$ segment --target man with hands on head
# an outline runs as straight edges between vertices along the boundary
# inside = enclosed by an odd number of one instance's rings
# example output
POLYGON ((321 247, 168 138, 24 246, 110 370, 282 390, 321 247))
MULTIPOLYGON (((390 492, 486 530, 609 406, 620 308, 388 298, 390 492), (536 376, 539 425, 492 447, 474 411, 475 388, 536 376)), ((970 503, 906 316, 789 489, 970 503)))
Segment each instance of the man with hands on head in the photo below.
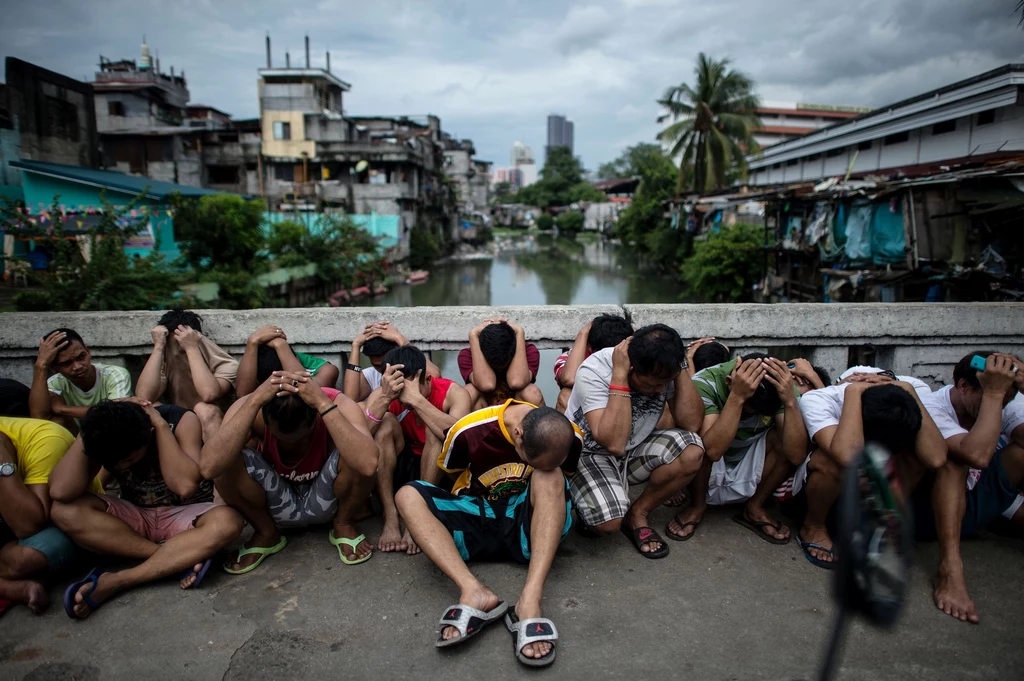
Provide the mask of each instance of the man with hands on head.
POLYGON ((767 542, 779 544, 789 543, 789 528, 766 512, 765 505, 775 491, 807 454, 807 434, 803 423, 792 376, 786 362, 758 353, 751 354, 697 372, 693 380, 704 404, 704 418, 701 434, 705 447, 705 460, 690 489, 692 504, 681 516, 680 538, 690 538, 702 520, 707 506, 746 502, 743 511, 734 517, 735 521, 750 529, 767 542))
POLYGON ((278 371, 229 409, 220 430, 203 446, 199 464, 203 478, 215 481, 217 490, 225 502, 236 508, 255 529, 252 538, 240 548, 237 558, 224 566, 231 575, 253 571, 267 557, 282 550, 287 543, 280 530, 333 522, 328 541, 338 549, 340 560, 349 566, 367 561, 372 555, 372 546, 355 526, 354 518, 373 489, 378 462, 378 450, 366 426, 364 413, 357 404, 336 390, 319 386, 306 372, 278 371))
MULTIPOLYGON (((365 402, 371 392, 380 386, 384 369, 384 357, 394 348, 407 345, 408 341, 390 321, 379 320, 365 326, 362 332, 353 340, 344 378, 343 390, 347 397, 357 402, 365 402), (360 367, 360 354, 366 356, 372 366, 364 368, 360 367)), ((440 378, 440 369, 428 360, 426 376, 440 378)))
POLYGON ((540 354, 536 346, 525 341, 524 328, 502 316, 485 320, 470 331, 469 340, 470 348, 459 351, 458 358, 459 369, 473 403, 472 409, 476 410, 503 403, 510 398, 541 406, 545 405, 542 393, 534 383, 539 368, 540 354))
POLYGON ((409 532, 400 536, 395 498, 396 489, 409 482, 420 480, 436 485, 441 480, 442 472, 438 465, 438 458, 448 430, 462 417, 470 412, 471 402, 468 392, 450 379, 426 377, 426 357, 416 346, 408 345, 390 351, 384 360, 386 368, 381 387, 375 390, 367 400, 366 419, 380 450, 380 463, 378 471, 378 490, 384 510, 385 526, 379 543, 382 551, 404 550, 410 554, 420 552, 409 532), (398 449, 399 437, 404 446, 398 449))
POLYGON ((76 433, 81 419, 91 406, 108 400, 131 396, 131 378, 126 368, 92 362, 91 352, 79 334, 72 329, 61 328, 50 332, 41 339, 29 396, 29 411, 32 418, 50 420, 76 433))
POLYGON ((248 337, 244 353, 237 370, 236 395, 242 397, 254 391, 263 380, 274 370, 282 370, 294 372, 307 371, 318 385, 334 389, 340 374, 337 367, 323 359, 303 353, 293 351, 282 328, 275 325, 264 325, 248 337), (273 366, 274 368, 261 377, 261 368, 273 366))
POLYGON ((583 361, 593 353, 608 347, 613 347, 633 333, 633 328, 627 320, 620 316, 609 314, 601 314, 586 324, 577 335, 572 347, 557 358, 554 364, 554 371, 556 382, 560 389, 556 404, 556 411, 564 412, 574 384, 576 372, 583 361))
POLYGON ((196 313, 184 310, 172 310, 165 313, 152 331, 153 350, 138 380, 135 393, 144 400, 174 404, 194 412, 202 424, 204 441, 209 440, 220 426, 224 411, 229 406, 239 363, 202 333, 201 319, 196 313))

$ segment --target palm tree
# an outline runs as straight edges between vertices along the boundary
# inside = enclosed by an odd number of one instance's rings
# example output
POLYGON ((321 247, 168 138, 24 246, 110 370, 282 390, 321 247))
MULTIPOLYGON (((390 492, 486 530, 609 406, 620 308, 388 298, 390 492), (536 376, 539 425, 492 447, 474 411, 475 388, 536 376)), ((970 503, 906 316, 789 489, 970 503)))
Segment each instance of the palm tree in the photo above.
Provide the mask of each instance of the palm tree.
POLYGON ((671 145, 670 155, 680 157, 678 191, 686 188, 688 176, 692 178, 693 189, 700 194, 726 185, 726 173, 736 168, 744 178, 747 170, 745 155, 761 150, 752 135, 761 126, 755 112, 761 101, 753 92, 754 82, 742 72, 729 68, 731 62, 728 58, 717 61, 700 52, 695 70, 696 88, 684 83, 668 89, 658 102, 667 112, 658 118, 659 124, 671 118, 672 122, 658 134, 657 139, 671 145))

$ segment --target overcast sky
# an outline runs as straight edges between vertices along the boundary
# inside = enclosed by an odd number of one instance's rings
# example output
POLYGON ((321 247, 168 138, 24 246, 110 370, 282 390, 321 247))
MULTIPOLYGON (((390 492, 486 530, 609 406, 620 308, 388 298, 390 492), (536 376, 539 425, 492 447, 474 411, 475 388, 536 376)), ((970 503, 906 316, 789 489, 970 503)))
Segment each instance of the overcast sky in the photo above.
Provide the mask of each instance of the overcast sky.
POLYGON ((691 81, 697 52, 732 58, 737 67, 751 75, 763 100, 879 106, 1024 58, 1024 34, 1012 13, 1017 0, 374 0, 309 0, 294 2, 247 0, 1 0, 4 19, 0 27, 1 51, 79 79, 91 79, 99 56, 137 59, 143 34, 165 70, 185 70, 193 101, 216 106, 239 118, 257 116, 256 71, 265 64, 264 35, 272 34, 274 66, 283 65, 286 48, 294 64, 303 62, 303 36, 310 34, 313 66, 322 66, 329 47, 334 73, 353 85, 344 105, 348 114, 437 114, 448 132, 475 140, 479 157, 507 166, 510 144, 522 139, 542 158, 548 112, 566 113, 575 123, 576 153, 591 170, 635 142, 653 140, 658 128, 656 99, 669 85, 691 81))

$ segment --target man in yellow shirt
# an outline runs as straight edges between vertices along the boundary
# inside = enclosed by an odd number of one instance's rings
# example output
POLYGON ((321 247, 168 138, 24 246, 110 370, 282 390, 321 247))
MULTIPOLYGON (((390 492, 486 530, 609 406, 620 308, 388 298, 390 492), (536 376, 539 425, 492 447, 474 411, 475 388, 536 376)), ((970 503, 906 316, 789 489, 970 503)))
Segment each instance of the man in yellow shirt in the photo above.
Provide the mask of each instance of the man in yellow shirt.
MULTIPOLYGON (((50 506, 49 483, 50 473, 75 439, 65 428, 50 421, 25 418, 0 417, 0 613, 12 603, 25 603, 35 612, 40 612, 49 604, 46 591, 37 578, 60 571, 70 563, 75 554, 74 544, 58 529, 50 524, 50 506)), ((102 488, 97 480, 93 480, 91 487, 99 492, 102 488)))

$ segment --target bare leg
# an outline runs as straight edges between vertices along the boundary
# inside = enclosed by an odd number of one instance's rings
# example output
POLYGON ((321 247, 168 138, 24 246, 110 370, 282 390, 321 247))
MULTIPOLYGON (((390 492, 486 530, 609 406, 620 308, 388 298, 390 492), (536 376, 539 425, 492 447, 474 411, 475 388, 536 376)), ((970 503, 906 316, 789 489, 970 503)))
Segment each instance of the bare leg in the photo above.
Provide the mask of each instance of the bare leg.
MULTIPOLYGON (((333 521, 335 538, 355 539, 361 534, 355 525, 355 518, 376 483, 376 476, 363 476, 347 465, 343 457, 339 457, 338 466, 338 473, 333 489, 339 505, 333 521)), ((355 549, 344 545, 339 548, 347 554, 348 559, 361 558, 371 554, 373 550, 372 544, 364 538, 355 549)))
POLYGON ((37 550, 19 545, 15 540, 0 547, 0 598, 27 605, 35 613, 40 613, 48 606, 49 600, 45 587, 38 581, 32 578, 45 574, 49 566, 45 555, 37 550))
MULTIPOLYGON (((496 607, 500 600, 495 594, 475 578, 460 555, 451 535, 445 527, 430 511, 425 500, 413 487, 407 486, 399 490, 396 495, 397 506, 413 538, 431 560, 448 578, 452 580, 460 591, 458 602, 487 612, 496 607)), ((448 626, 442 633, 444 639, 449 640, 458 636, 457 630, 448 626)))
POLYGON ((531 403, 538 407, 545 406, 545 403, 543 395, 539 388, 533 382, 516 393, 515 399, 531 403))
MULTIPOLYGON (((842 467, 821 450, 817 448, 811 455, 811 459, 807 466, 807 514, 804 518, 804 523, 797 536, 804 542, 817 545, 832 550, 832 538, 825 526, 829 513, 839 497, 839 482, 843 472, 842 467)), ((830 563, 833 559, 831 554, 817 549, 808 549, 813 557, 830 563)))
POLYGON ((947 614, 964 622, 978 623, 979 619, 975 610, 975 606, 968 593, 960 549, 960 539, 963 517, 966 510, 966 489, 967 467, 950 460, 936 472, 931 498, 939 547, 939 563, 933 583, 933 598, 937 607, 947 614))
MULTIPOLYGON (((281 539, 279 531, 267 508, 266 494, 262 486, 250 477, 246 469, 242 455, 239 454, 228 470, 214 481, 217 492, 225 503, 237 510, 254 529, 253 535, 243 547, 248 548, 258 547, 269 548, 277 545, 281 539)), ((241 561, 230 560, 229 565, 233 570, 240 570, 254 563, 260 557, 254 553, 243 557, 241 561)))
MULTIPOLYGON (((156 551, 146 561, 135 567, 120 571, 102 573, 89 597, 99 605, 117 593, 166 577, 173 575, 200 564, 238 537, 243 527, 243 521, 238 512, 228 507, 220 506, 212 509, 197 519, 194 529, 182 532, 159 545, 156 551)), ((74 612, 80 618, 87 617, 92 611, 83 598, 93 584, 84 585, 75 596, 74 612)))
POLYGON ((557 397, 555 409, 561 413, 565 413, 567 406, 568 400, 572 392, 572 388, 561 388, 557 397))
MULTIPOLYGON (((624 521, 628 527, 635 529, 648 526, 648 518, 649 514, 690 483, 701 469, 704 452, 699 445, 688 445, 675 460, 654 470, 651 474, 646 487, 639 497, 632 504, 624 521)), ((652 542, 642 546, 641 551, 650 552, 660 550, 661 544, 657 542, 652 542)))
POLYGON ((706 456, 702 456, 700 468, 688 486, 690 501, 690 506, 673 519, 668 526, 667 531, 681 538, 686 538, 695 533, 696 527, 702 520, 707 508, 707 499, 712 461, 706 456))
MULTIPOLYGON (((530 533, 530 544, 531 554, 526 582, 516 606, 516 613, 520 619, 542 617, 542 606, 543 588, 559 544, 566 517, 565 480, 560 470, 544 472, 535 470, 530 477, 530 502, 532 510, 530 533)), ((524 646, 523 653, 526 657, 541 658, 548 654, 553 646, 549 641, 524 646)))
POLYGON ((194 406, 193 410, 199 419, 201 424, 204 442, 210 442, 213 437, 222 424, 223 414, 219 407, 215 405, 206 403, 199 403, 194 406))
MULTIPOLYGON (((764 505, 778 488, 792 472, 794 467, 781 455, 780 450, 781 444, 777 436, 773 436, 774 430, 765 435, 767 439, 764 465, 762 471, 762 476, 753 496, 747 502, 744 512, 749 519, 755 522, 763 522, 776 523, 775 519, 765 510, 764 505)), ((763 531, 777 539, 787 539, 790 535, 790 529, 783 524, 776 530, 770 526, 763 526, 763 531)))
POLYGON ((487 396, 481 393, 475 386, 468 382, 465 387, 470 397, 471 403, 472 405, 471 410, 476 411, 490 406, 487 400, 487 396))
POLYGON ((145 561, 150 558, 160 546, 141 536, 122 520, 107 513, 107 503, 101 498, 92 494, 86 494, 73 502, 67 503, 54 502, 51 509, 51 520, 78 545, 97 554, 145 561))
POLYGON ((391 413, 385 413, 383 420, 374 437, 380 453, 377 472, 377 489, 383 509, 384 526, 377 547, 383 552, 401 551, 408 547, 402 540, 398 511, 395 505, 393 483, 398 453, 405 446, 399 423, 391 413))

